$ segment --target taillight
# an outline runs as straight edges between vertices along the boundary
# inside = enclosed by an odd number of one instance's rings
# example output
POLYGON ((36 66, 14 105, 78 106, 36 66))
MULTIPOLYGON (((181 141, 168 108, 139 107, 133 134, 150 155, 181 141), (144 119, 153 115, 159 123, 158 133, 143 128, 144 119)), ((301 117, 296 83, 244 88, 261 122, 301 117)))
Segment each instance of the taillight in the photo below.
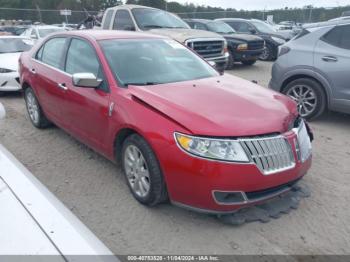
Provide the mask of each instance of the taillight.
POLYGON ((281 46, 279 52, 279 56, 285 55, 286 54, 291 50, 290 47, 286 46, 281 46))

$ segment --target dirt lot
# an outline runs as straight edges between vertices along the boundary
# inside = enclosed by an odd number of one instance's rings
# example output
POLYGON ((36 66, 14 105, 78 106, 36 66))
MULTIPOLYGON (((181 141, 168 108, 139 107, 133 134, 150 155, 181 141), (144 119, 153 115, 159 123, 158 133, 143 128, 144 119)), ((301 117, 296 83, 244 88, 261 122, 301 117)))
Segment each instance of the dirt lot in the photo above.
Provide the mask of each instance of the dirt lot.
MULTIPOLYGON (((332 113, 312 123, 316 137, 314 144, 314 161, 312 169, 305 179, 312 192, 312 197, 302 201, 299 209, 266 224, 252 223, 237 227, 225 225, 212 217, 191 212, 169 205, 165 205, 150 209, 142 206, 135 201, 129 192, 119 169, 56 127, 42 131, 33 128, 26 114, 22 96, 12 94, 0 99, 7 111, 7 118, 0 125, 0 141, 44 184, 78 216, 115 254, 275 254, 350 254, 350 140, 350 116, 332 113)), ((237 67, 231 73, 241 76, 250 80, 258 80, 260 84, 266 86, 270 76, 271 63, 259 63, 252 67, 237 67)))

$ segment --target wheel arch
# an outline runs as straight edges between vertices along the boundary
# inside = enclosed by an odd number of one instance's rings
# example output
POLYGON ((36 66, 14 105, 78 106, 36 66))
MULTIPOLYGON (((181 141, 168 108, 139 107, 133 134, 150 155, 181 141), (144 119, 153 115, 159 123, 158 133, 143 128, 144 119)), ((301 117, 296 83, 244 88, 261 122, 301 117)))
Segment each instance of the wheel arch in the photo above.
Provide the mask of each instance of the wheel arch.
POLYGON ((114 139, 113 148, 113 152, 115 161, 119 164, 120 164, 121 160, 121 153, 123 144, 126 139, 131 135, 136 134, 144 138, 145 139, 143 135, 134 128, 130 127, 124 127, 117 132, 114 139))
POLYGON ((304 74, 300 73, 302 74, 297 74, 290 76, 283 81, 281 91, 282 92, 286 89, 287 85, 293 81, 304 78, 313 80, 314 81, 318 83, 322 89, 322 90, 326 96, 327 106, 328 109, 330 105, 330 93, 329 89, 324 86, 326 86, 324 82, 324 81, 321 80, 314 76, 312 76, 308 74, 304 74))

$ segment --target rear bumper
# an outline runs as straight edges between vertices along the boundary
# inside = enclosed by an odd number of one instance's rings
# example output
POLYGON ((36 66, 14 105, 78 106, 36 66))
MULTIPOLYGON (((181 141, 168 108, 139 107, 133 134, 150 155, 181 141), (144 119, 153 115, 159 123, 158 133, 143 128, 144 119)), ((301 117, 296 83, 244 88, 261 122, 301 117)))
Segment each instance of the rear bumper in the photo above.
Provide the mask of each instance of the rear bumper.
POLYGON ((16 91, 21 90, 21 87, 19 81, 19 76, 17 72, 12 72, 14 73, 4 73, 0 74, 0 91, 4 92, 5 91, 16 91))

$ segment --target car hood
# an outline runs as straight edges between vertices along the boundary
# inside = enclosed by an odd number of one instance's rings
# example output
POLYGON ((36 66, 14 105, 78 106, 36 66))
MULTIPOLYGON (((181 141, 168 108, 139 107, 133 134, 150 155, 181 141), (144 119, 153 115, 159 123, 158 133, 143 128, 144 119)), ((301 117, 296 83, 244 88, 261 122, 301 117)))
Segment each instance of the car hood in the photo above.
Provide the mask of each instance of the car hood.
POLYGON ((245 34, 241 34, 235 33, 237 34, 224 34, 223 36, 228 40, 232 39, 233 40, 246 41, 244 42, 259 41, 259 40, 263 41, 260 37, 253 35, 245 34))
POLYGON ((150 86, 130 86, 130 91, 135 100, 140 101, 148 106, 172 119, 187 129, 194 134, 212 136, 235 137, 250 136, 275 133, 282 133, 287 131, 290 123, 297 115, 297 108, 295 103, 290 99, 283 95, 259 86, 248 81, 232 76, 225 75, 225 76, 209 78, 200 80, 150 86))
POLYGON ((4 54, 0 54, 0 68, 10 69, 11 70, 18 71, 18 61, 21 54, 22 53, 6 53, 4 54))
POLYGON ((183 43, 184 42, 190 39, 197 38, 222 38, 222 36, 218 34, 212 32, 200 30, 190 29, 153 29, 148 31, 150 32, 150 33, 158 35, 166 36, 176 40, 183 43))

